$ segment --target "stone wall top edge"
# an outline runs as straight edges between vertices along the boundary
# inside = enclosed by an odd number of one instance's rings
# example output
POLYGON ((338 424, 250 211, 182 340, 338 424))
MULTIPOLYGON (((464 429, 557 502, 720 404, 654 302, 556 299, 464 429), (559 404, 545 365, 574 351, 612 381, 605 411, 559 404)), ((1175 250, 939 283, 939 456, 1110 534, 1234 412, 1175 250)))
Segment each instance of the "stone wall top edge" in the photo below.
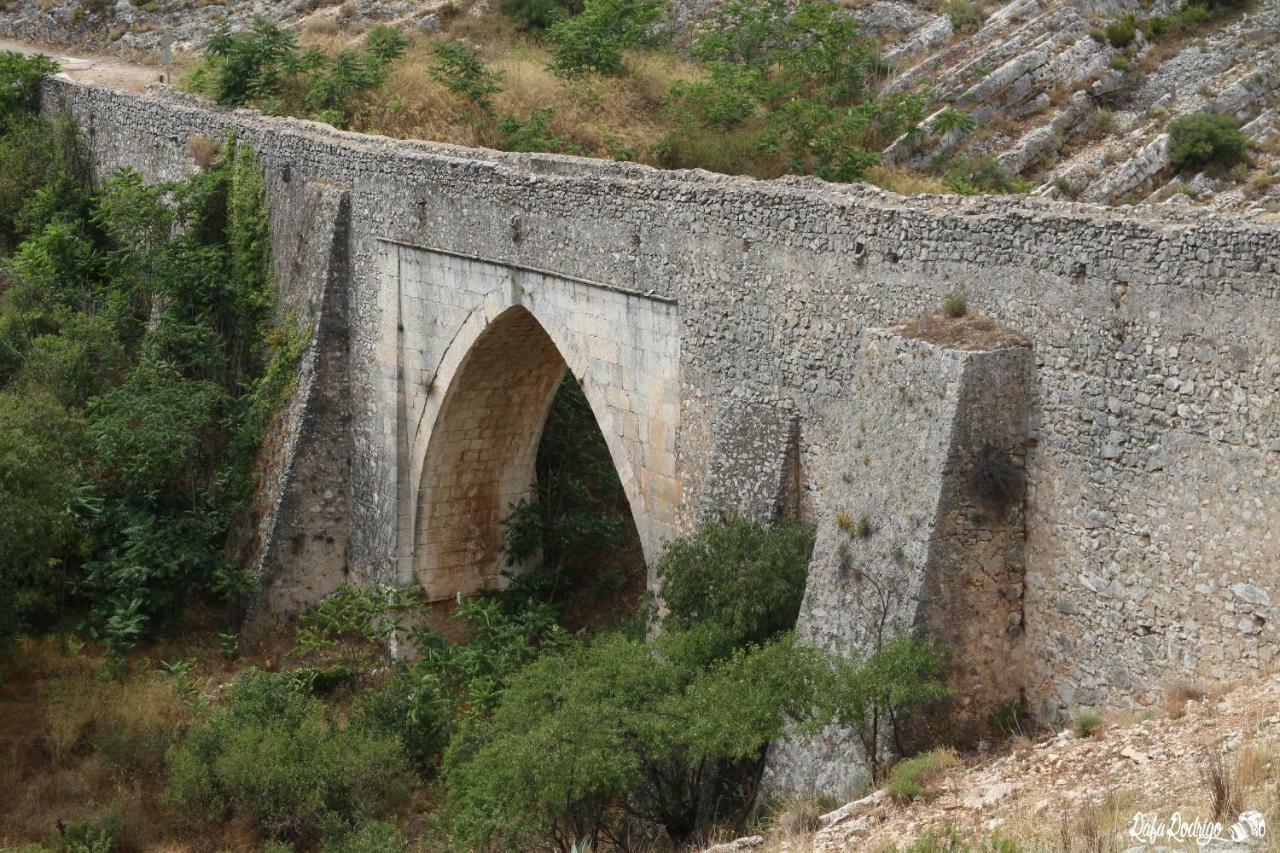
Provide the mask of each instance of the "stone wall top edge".
POLYGON ((933 353, 952 355, 962 359, 976 359, 990 357, 1020 350, 1031 350, 1034 342, 1024 337, 1002 337, 992 345, 977 345, 970 342, 956 343, 929 339, 915 334, 901 326, 879 327, 865 326, 861 331, 865 338, 872 339, 903 349, 911 349, 933 353))
POLYGON ((1139 231, 1183 231, 1191 229, 1256 235, 1267 241, 1280 240, 1280 222, 1264 222, 1207 210, 1179 211, 1148 206, 1119 208, 1085 203, 1018 197, 935 195, 901 195, 863 184, 837 184, 810 177, 787 176, 772 180, 719 174, 700 170, 669 170, 638 164, 560 154, 521 154, 421 140, 405 140, 341 130, 311 120, 269 116, 250 109, 221 107, 157 84, 141 94, 73 80, 60 75, 45 81, 56 95, 97 98, 184 113, 218 117, 249 132, 288 137, 368 153, 385 153, 406 161, 435 161, 445 165, 483 168, 501 173, 512 182, 612 183, 616 185, 648 185, 665 192, 706 193, 728 198, 817 203, 854 215, 859 210, 930 216, 940 219, 957 217, 1037 223, 1041 225, 1087 223, 1102 227, 1129 227, 1139 231))

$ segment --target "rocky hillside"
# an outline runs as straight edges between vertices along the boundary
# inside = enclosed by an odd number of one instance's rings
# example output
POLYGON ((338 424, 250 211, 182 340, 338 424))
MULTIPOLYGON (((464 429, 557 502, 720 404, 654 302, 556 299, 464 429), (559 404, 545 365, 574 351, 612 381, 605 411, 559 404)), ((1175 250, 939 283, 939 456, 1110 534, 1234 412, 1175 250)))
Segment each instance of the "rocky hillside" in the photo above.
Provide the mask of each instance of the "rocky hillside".
POLYGON ((1218 207, 1264 214, 1279 206, 1280 132, 1280 1, 1266 0, 1190 35, 1149 43, 1138 28, 1123 48, 1111 44, 1125 40, 1124 17, 1131 14, 1138 20, 1175 11, 1177 3, 1159 0, 1145 7, 1132 0, 1015 0, 993 11, 971 35, 957 35, 952 22, 964 23, 961 16, 883 0, 858 11, 866 29, 881 38, 886 58, 897 70, 887 85, 894 90, 934 89, 945 104, 978 120, 974 131, 948 133, 936 147, 926 151, 904 141, 889 149, 890 159, 918 166, 945 152, 993 156, 1006 168, 1035 182, 1034 193, 1112 204, 1156 202, 1187 204, 1211 198, 1218 207), (1203 111, 1228 114, 1239 120, 1254 149, 1252 166, 1229 175, 1176 175, 1170 165, 1167 126, 1177 116, 1203 111), (1109 41, 1106 25, 1119 23, 1119 37, 1109 41))
MULTIPOLYGON (((965 0, 850 0, 851 10, 882 46, 888 91, 932 91, 939 99, 930 123, 969 116, 949 132, 899 140, 886 151, 887 162, 914 169, 935 168, 943 157, 971 163, 991 156, 1033 194, 1110 204, 1202 204, 1264 218, 1280 217, 1280 0, 1253 0, 1252 5, 1183 27, 1151 44, 1142 33, 1152 15, 1176 21, 1181 0, 1015 0, 999 7, 965 0), (1228 114, 1241 122, 1252 147, 1250 164, 1216 172, 1177 172, 1170 163, 1169 123, 1179 116, 1203 111, 1228 114)), ((164 32, 172 33, 178 50, 196 50, 223 16, 238 25, 261 13, 301 27, 316 21, 357 32, 371 21, 397 22, 411 29, 435 31, 442 0, 259 0, 233 3, 228 0, 15 0, 0 10, 0 34, 50 44, 73 44, 154 56, 164 32)), ((682 29, 714 8, 717 0, 681 0, 674 15, 682 29)))
POLYGON ((817 818, 818 831, 744 838, 711 850, 756 850, 762 853, 905 850, 918 843, 917 850, 1066 851, 1174 850, 1193 849, 1149 834, 1181 825, 1190 833, 1198 817, 1201 827, 1213 824, 1216 767, 1229 815, 1220 819, 1222 838, 1229 842, 1234 824, 1241 823, 1244 842, 1212 844, 1202 850, 1280 850, 1276 835, 1280 828, 1280 676, 1272 676, 1217 697, 1182 688, 1166 699, 1166 707, 1141 716, 1104 719, 1040 738, 1017 737, 994 750, 1000 757, 970 759, 967 768, 954 759, 923 786, 923 793, 911 802, 902 802, 883 789, 817 818), (1258 835, 1259 818, 1269 831, 1258 835))

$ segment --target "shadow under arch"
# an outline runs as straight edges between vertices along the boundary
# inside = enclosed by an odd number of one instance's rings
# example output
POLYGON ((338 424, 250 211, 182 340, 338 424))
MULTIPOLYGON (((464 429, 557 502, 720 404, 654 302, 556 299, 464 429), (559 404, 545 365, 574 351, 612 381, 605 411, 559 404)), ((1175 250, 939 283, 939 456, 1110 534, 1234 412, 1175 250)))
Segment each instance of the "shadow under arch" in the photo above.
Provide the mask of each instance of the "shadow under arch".
MULTIPOLYGON (((413 577, 433 601, 473 593, 502 584, 504 521, 512 506, 531 494, 538 448, 549 409, 570 364, 549 330, 522 304, 501 309, 471 341, 457 340, 454 345, 466 350, 457 363, 432 424, 418 479, 413 538, 413 577)), ((578 377, 623 486, 631 516, 638 529, 642 524, 629 463, 619 445, 599 391, 586 375, 578 377)))

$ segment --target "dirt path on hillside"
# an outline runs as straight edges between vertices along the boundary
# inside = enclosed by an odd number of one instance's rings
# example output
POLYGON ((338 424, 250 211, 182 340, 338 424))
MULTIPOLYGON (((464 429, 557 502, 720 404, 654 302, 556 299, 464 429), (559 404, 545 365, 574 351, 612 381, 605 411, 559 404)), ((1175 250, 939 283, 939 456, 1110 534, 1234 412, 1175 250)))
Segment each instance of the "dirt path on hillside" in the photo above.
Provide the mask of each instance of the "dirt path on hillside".
POLYGON ((11 51, 26 54, 45 53, 59 62, 63 74, 72 80, 94 83, 128 91, 140 91, 149 85, 160 81, 161 69, 155 66, 124 62, 118 59, 98 56, 71 55, 52 48, 44 48, 6 39, 0 39, 0 51, 11 51))

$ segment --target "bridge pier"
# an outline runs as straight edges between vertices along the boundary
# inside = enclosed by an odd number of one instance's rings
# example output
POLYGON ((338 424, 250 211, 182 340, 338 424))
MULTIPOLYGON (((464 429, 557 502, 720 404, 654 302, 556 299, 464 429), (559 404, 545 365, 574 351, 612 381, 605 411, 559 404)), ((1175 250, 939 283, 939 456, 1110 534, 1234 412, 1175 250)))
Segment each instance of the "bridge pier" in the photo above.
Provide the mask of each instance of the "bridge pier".
MULTIPOLYGON (((817 535, 797 631, 801 639, 830 651, 864 658, 898 635, 914 631, 936 638, 948 654, 947 682, 958 695, 945 715, 930 723, 931 734, 963 742, 980 734, 993 708, 1019 699, 1024 682, 1021 658, 1025 478, 1023 472, 1029 417, 1035 394, 1033 354, 1028 342, 977 318, 931 323, 927 319, 892 329, 865 329, 817 535)), ((871 779, 857 731, 833 727, 813 737, 794 736, 771 747, 764 783, 773 793, 852 796, 871 779)))

